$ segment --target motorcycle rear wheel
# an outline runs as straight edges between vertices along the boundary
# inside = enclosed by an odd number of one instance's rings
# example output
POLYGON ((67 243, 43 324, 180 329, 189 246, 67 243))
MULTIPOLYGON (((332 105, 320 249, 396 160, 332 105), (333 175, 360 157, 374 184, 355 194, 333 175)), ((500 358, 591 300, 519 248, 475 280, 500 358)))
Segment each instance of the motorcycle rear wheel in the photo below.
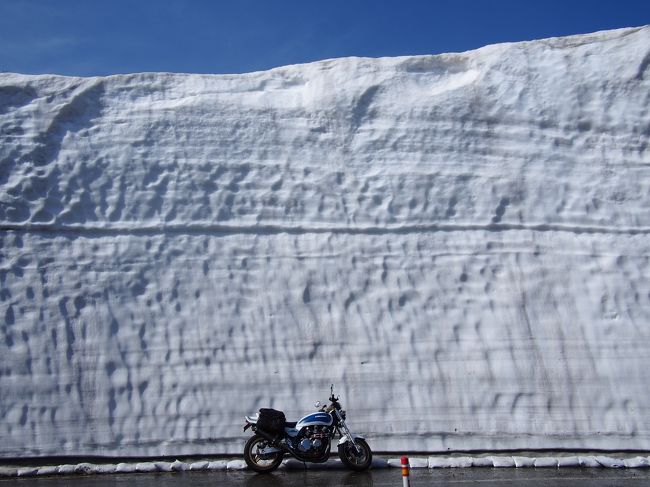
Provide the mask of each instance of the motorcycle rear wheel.
POLYGON ((244 459, 249 468, 260 473, 268 473, 278 468, 282 461, 284 455, 283 451, 266 454, 259 452, 268 446, 268 440, 257 434, 248 439, 244 449, 244 459))
POLYGON ((354 440, 361 452, 357 452, 353 445, 349 441, 339 446, 338 449, 339 456, 343 464, 349 468, 356 471, 362 471, 367 469, 370 467, 372 460, 372 452, 365 440, 358 438, 354 440))

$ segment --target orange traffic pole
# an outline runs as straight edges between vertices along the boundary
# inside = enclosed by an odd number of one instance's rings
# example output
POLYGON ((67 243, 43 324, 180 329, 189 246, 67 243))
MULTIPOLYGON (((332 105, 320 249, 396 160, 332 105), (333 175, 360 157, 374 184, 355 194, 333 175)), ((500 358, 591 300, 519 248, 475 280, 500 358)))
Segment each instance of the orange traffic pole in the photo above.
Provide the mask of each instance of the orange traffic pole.
POLYGON ((403 480, 403 487, 410 487, 409 472, 409 461, 407 456, 402 456, 401 459, 402 476, 403 480))

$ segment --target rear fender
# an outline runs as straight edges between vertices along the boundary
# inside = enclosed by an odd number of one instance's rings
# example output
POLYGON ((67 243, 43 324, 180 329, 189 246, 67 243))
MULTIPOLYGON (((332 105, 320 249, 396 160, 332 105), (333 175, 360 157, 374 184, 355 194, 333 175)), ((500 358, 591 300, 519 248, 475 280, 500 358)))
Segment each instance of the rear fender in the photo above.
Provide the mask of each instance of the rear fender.
POLYGON ((253 415, 255 416, 245 416, 245 419, 246 423, 244 427, 244 431, 245 431, 252 426, 257 424, 258 419, 258 415, 253 415))

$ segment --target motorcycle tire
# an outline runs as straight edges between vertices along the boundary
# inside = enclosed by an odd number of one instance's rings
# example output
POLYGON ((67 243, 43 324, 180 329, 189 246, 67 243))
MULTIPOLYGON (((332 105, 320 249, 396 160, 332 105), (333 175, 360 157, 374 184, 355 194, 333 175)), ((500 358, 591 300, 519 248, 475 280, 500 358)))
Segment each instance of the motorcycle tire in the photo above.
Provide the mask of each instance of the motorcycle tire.
POLYGON ((284 452, 275 452, 268 454, 260 454, 258 449, 265 448, 268 444, 268 440, 257 434, 248 439, 244 449, 244 459, 249 468, 259 473, 268 473, 278 468, 282 461, 283 460, 284 452))
POLYGON ((361 452, 359 454, 350 442, 339 445, 338 450, 339 456, 343 464, 350 469, 357 471, 362 471, 368 469, 372 462, 372 452, 365 440, 359 438, 355 439, 355 444, 360 448, 361 452))

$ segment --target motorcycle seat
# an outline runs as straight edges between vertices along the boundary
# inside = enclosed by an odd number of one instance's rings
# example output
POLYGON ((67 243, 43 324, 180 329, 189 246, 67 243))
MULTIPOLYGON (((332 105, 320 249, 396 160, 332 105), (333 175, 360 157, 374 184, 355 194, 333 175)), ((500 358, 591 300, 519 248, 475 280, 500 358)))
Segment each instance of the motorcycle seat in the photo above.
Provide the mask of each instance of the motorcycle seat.
POLYGON ((295 428, 297 422, 285 422, 285 427, 288 428, 295 428))

